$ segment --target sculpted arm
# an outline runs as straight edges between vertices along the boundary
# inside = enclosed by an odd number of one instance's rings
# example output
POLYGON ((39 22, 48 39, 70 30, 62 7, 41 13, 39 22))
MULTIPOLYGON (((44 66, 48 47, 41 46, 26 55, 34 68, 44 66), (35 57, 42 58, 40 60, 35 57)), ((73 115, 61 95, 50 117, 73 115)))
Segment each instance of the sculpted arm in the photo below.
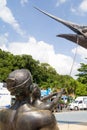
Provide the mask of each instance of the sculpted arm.
POLYGON ((57 104, 59 99, 60 99, 64 91, 64 89, 60 89, 62 90, 57 94, 56 98, 55 98, 49 103, 43 106, 44 109, 52 110, 57 104))
POLYGON ((41 97, 41 101, 43 101, 47 100, 56 95, 57 95, 57 92, 53 93, 52 93, 42 98, 41 97))

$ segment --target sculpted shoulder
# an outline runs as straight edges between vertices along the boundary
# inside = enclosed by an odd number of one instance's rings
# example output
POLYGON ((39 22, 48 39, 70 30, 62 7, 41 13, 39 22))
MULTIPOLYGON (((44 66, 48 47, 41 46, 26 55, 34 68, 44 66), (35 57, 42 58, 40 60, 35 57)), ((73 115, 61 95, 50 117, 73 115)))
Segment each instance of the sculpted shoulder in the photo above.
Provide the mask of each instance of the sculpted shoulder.
POLYGON ((7 109, 3 109, 5 110, 1 110, 0 113, 0 130, 14 130, 16 129, 13 129, 13 125, 16 111, 7 109))

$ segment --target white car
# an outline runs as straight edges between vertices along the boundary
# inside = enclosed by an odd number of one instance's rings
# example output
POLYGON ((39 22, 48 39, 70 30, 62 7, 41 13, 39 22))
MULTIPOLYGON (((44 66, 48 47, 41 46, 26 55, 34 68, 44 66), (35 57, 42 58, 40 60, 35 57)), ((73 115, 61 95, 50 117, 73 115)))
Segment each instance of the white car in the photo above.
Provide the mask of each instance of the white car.
POLYGON ((87 96, 85 96, 81 97, 83 96, 76 98, 75 101, 74 101, 68 105, 68 109, 73 110, 79 110, 83 109, 83 110, 87 109, 87 96))

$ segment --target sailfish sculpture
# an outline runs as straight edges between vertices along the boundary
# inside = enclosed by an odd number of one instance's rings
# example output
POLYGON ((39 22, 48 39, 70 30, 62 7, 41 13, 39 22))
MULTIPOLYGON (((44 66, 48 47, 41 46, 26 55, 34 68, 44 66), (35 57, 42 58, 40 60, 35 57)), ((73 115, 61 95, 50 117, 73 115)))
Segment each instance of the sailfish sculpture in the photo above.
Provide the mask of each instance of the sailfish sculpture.
POLYGON ((74 34, 61 34, 57 35, 57 37, 61 37, 71 41, 75 43, 77 43, 77 37, 78 39, 78 44, 83 47, 87 49, 87 26, 83 26, 67 21, 66 21, 53 15, 46 12, 36 7, 33 7, 44 14, 57 21, 58 22, 59 22, 66 26, 74 32, 76 33, 74 34))

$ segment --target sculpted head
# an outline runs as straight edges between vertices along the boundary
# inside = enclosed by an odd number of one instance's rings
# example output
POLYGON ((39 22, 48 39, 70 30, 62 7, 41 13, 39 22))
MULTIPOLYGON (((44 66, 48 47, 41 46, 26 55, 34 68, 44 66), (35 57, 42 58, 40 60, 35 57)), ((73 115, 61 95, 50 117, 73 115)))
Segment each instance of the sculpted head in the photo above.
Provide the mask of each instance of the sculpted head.
POLYGON ((32 97, 35 98, 40 98, 41 96, 41 91, 37 84, 35 83, 33 83, 32 88, 32 97))
POLYGON ((14 71, 10 73, 7 79, 7 88, 11 93, 11 95, 20 95, 22 93, 23 94, 27 89, 29 93, 31 90, 31 86, 33 82, 31 74, 29 70, 25 69, 17 69, 19 70, 14 70, 14 71))

